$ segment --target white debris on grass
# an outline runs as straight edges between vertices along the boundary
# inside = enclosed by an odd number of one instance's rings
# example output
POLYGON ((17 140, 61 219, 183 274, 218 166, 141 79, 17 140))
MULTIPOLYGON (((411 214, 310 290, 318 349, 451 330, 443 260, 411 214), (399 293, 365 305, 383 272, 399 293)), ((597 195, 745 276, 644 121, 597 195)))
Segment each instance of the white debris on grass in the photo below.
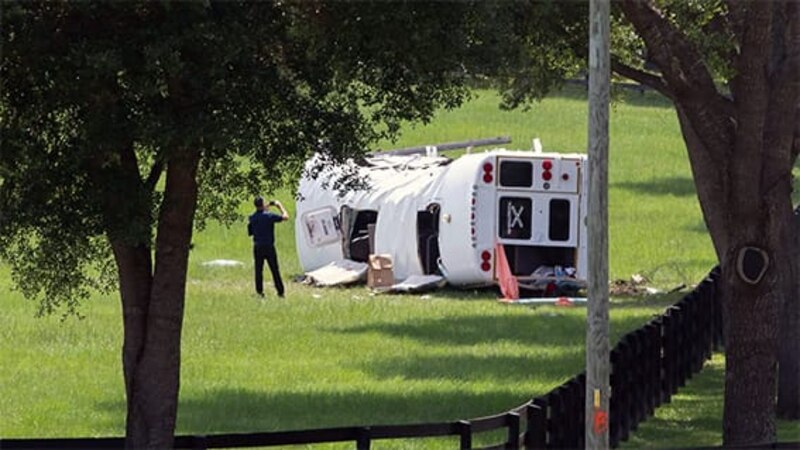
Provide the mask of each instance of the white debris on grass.
POLYGON ((367 269, 367 264, 349 260, 341 260, 331 263, 311 272, 305 273, 306 277, 313 285, 322 287, 327 286, 333 286, 351 284, 359 281, 366 277, 367 269))
POLYGON ((203 266, 218 267, 231 267, 244 266, 243 262, 235 260, 221 259, 214 260, 208 261, 202 263, 203 266))

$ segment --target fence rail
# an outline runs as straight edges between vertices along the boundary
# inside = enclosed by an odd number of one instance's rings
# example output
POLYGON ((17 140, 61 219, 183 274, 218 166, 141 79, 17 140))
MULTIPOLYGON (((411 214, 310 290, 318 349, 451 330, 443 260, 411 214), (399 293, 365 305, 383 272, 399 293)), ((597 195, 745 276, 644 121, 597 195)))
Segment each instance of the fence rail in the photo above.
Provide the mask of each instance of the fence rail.
MULTIPOLYGON (((680 387, 703 367, 704 362, 722 345, 722 314, 716 293, 720 270, 716 267, 693 291, 642 327, 623 336, 611 352, 610 446, 616 447, 663 403, 667 403, 680 387)), ((175 448, 195 449, 238 448, 333 442, 354 442, 357 449, 369 449, 373 440, 458 436, 460 449, 474 449, 473 436, 477 433, 506 429, 506 441, 487 448, 580 448, 584 447, 585 401, 585 372, 573 377, 555 389, 506 412, 491 416, 450 422, 403 425, 384 425, 241 434, 223 434, 207 436, 178 436, 175 440, 175 448)), ((91 449, 124 448, 124 438, 0 439, 0 449, 91 449)), ((797 448, 799 443, 777 443, 763 448, 797 448)))

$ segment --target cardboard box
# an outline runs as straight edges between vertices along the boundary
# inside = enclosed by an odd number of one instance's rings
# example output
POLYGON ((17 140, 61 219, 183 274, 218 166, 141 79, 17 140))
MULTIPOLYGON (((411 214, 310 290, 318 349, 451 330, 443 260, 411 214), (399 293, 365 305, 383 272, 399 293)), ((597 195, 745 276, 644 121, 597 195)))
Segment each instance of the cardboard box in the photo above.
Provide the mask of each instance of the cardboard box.
POLYGON ((387 254, 375 255, 374 254, 369 256, 367 279, 367 287, 385 287, 392 286, 394 283, 393 268, 391 256, 387 254))

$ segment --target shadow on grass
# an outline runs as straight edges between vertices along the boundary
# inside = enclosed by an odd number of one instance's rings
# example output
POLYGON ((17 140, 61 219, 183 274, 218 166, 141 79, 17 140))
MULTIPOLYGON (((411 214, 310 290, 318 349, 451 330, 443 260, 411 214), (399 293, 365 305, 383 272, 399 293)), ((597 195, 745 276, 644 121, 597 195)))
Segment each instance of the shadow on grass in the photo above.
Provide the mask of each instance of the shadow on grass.
POLYGON ((613 314, 613 310, 640 309, 645 308, 653 308, 656 310, 650 315, 661 315, 669 307, 679 301, 689 293, 689 288, 680 291, 669 293, 661 293, 649 295, 629 296, 614 296, 611 300, 611 314, 613 314))
MULTIPOLYGON (((271 392, 220 388, 197 395, 183 395, 179 406, 177 435, 263 432, 370 425, 447 422, 499 413, 520 405, 530 400, 503 390, 490 390, 479 392, 454 391, 450 392, 428 391, 388 393, 323 390, 313 391, 279 391, 271 392)), ((99 405, 103 409, 117 411, 123 405, 109 402, 99 405)))
POLYGON ((612 183, 610 187, 624 189, 647 195, 672 195, 682 197, 696 196, 696 191, 693 179, 687 177, 673 176, 674 177, 656 178, 651 181, 625 182, 612 183))
MULTIPOLYGON (((723 353, 713 355, 712 361, 707 361, 702 371, 696 374, 680 389, 669 404, 663 405, 656 411, 656 416, 641 424, 639 430, 632 435, 625 447, 629 448, 678 447, 718 446, 722 444, 722 421, 724 401, 725 366, 723 353)), ((800 422, 777 420, 777 442, 796 442, 800 440, 800 422)))
POLYGON ((703 220, 699 220, 690 225, 683 227, 684 230, 705 235, 709 234, 709 231, 704 221, 703 220))
POLYGON ((418 358, 388 358, 359 364, 358 369, 380 380, 390 380, 400 378, 404 380, 443 380, 459 382, 488 382, 492 383, 505 382, 511 383, 532 380, 557 386, 581 371, 585 362, 583 348, 579 346, 563 351, 559 351, 557 355, 509 356, 446 355, 440 356, 429 356, 418 358))
MULTIPOLYGON (((394 321, 373 323, 361 326, 325 330, 340 333, 377 333, 396 338, 417 340, 427 344, 454 346, 471 346, 485 344, 497 344, 505 341, 520 344, 543 347, 584 345, 585 340, 586 310, 582 305, 567 309, 550 306, 531 307, 524 305, 509 305, 508 308, 524 308, 535 311, 531 315, 492 314, 456 316, 399 323, 394 321)), ((634 329, 646 323, 650 315, 650 310, 643 310, 641 314, 627 314, 623 317, 613 318, 613 327, 622 330, 634 329)))
POLYGON ((715 446, 722 444, 722 417, 724 378, 724 361, 720 355, 715 355, 713 360, 706 363, 702 371, 694 376, 672 398, 671 402, 658 408, 655 415, 639 425, 639 429, 630 436, 627 442, 622 444, 622 448, 686 447, 715 446))

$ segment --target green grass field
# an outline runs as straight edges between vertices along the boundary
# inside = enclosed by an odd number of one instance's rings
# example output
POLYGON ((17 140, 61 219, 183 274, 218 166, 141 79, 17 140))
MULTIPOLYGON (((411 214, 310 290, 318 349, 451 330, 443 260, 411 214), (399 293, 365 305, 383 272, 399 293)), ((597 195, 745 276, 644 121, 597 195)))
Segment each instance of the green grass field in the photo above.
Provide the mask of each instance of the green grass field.
MULTIPOLYGON (((295 255, 293 225, 278 225, 278 246, 288 297, 262 300, 253 295, 251 252, 243 221, 231 230, 214 224, 195 236, 190 265, 183 339, 181 394, 178 434, 267 431, 365 424, 412 423, 469 418, 501 412, 546 392, 581 370, 584 364, 585 308, 535 308, 500 305, 493 290, 472 291, 444 290, 424 295, 373 295, 365 287, 317 289, 289 281, 302 271, 295 255), (243 261, 243 267, 211 268, 202 263, 221 258, 243 261)), ((12 290, 8 268, 0 264, 0 361, 0 437, 51 437, 118 436, 124 433, 125 403, 120 361, 121 323, 119 297, 96 295, 80 309, 85 318, 33 317, 37 307, 12 290)), ((716 262, 697 204, 688 162, 672 108, 657 96, 636 94, 613 107, 611 121, 610 188, 610 257, 612 278, 628 278, 635 272, 646 276, 660 289, 698 282, 716 262)), ((428 126, 409 127, 397 143, 381 143, 386 148, 506 135, 515 139, 510 148, 529 148, 531 139, 540 136, 546 150, 586 151, 586 94, 572 88, 546 100, 529 111, 499 112, 496 95, 482 90, 465 108, 442 113, 428 126)), ((716 358, 711 370, 695 378, 683 393, 694 407, 680 409, 679 397, 642 426, 629 442, 633 447, 718 445, 721 441, 721 360, 716 358)), ((678 298, 674 295, 612 300, 612 340, 643 323, 678 298)), ((394 447, 453 448, 452 440, 395 443, 394 447)), ((783 423, 779 429, 783 440, 800 440, 800 426, 783 423)), ((274 194, 293 212, 293 202, 288 189, 274 194)), ((249 199, 243 199, 241 213, 249 212, 249 199)))

